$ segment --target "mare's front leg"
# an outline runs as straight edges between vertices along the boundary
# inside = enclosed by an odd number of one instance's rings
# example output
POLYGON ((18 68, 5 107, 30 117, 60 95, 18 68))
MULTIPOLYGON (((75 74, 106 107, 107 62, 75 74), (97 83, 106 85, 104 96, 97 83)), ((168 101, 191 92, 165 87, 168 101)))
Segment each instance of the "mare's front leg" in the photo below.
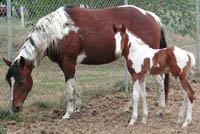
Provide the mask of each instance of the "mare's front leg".
POLYGON ((159 116, 163 115, 163 110, 165 107, 165 98, 164 83, 164 75, 155 75, 154 78, 156 82, 158 90, 159 101, 158 110, 156 113, 156 115, 161 115, 159 116))
POLYGON ((76 90, 75 81, 74 74, 75 76, 75 64, 72 63, 75 63, 69 60, 65 60, 62 65, 61 67, 64 73, 66 82, 67 99, 67 107, 65 115, 61 118, 64 119, 70 119, 71 114, 74 112, 80 112, 80 109, 82 102, 80 98, 80 96, 76 90))
POLYGON ((133 106, 133 111, 131 119, 129 124, 133 126, 137 119, 138 115, 138 103, 140 91, 140 87, 139 80, 135 80, 137 81, 133 81, 133 92, 132 96, 133 106))

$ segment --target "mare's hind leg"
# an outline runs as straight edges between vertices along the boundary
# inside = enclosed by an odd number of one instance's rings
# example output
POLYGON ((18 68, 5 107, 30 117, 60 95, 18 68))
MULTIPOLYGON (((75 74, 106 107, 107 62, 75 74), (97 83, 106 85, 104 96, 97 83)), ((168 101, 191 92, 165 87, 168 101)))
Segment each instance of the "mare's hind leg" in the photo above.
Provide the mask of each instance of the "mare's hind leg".
POLYGON ((156 82, 158 90, 159 101, 158 110, 156 113, 156 115, 162 115, 163 114, 163 110, 165 106, 165 98, 164 83, 164 75, 155 75, 154 78, 156 82))
POLYGON ((131 98, 129 102, 128 101, 128 106, 127 107, 124 111, 124 112, 130 114, 128 113, 132 113, 130 111, 132 107, 133 103, 133 99, 131 94, 131 98))

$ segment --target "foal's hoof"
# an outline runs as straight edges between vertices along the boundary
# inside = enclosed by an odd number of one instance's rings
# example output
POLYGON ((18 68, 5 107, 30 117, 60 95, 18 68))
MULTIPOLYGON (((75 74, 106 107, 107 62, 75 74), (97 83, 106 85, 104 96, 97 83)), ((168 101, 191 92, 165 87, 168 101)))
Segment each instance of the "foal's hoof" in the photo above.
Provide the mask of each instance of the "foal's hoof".
POLYGON ((156 115, 157 116, 161 118, 163 117, 163 113, 161 112, 157 112, 156 115))
POLYGON ((70 118, 62 118, 62 121, 70 121, 70 118))

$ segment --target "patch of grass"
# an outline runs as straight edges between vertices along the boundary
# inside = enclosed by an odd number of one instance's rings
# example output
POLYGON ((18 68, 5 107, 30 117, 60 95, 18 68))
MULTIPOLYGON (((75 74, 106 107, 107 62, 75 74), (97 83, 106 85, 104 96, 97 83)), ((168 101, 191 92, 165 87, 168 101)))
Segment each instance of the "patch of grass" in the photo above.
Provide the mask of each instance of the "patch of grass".
POLYGON ((46 118, 50 118, 52 116, 47 112, 42 112, 41 115, 42 113, 42 117, 46 118))
POLYGON ((38 114, 33 114, 35 115, 31 116, 32 121, 35 120, 39 119, 38 118, 38 114))
POLYGON ((7 128, 4 126, 0 124, 0 133, 3 133, 7 131, 7 128))
POLYGON ((49 109, 51 107, 49 103, 40 101, 38 101, 32 104, 32 106, 36 107, 38 109, 49 109))
MULTIPOLYGON (((124 81, 116 81, 113 87, 114 88, 118 88, 120 92, 121 90, 122 92, 125 91, 124 81)), ((132 91, 132 85, 129 81, 128 87, 128 91, 132 91)))
POLYGON ((3 110, 0 110, 0 120, 6 120, 7 121, 14 120, 18 122, 24 121, 23 120, 23 119, 21 115, 17 114, 12 115, 8 112, 10 111, 3 110))

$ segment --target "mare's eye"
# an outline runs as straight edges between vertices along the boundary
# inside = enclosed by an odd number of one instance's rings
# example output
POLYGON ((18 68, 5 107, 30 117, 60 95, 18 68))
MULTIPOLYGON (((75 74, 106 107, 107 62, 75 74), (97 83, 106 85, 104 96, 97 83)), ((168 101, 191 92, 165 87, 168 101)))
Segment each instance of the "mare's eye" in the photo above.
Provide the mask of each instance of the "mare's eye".
POLYGON ((20 86, 24 85, 24 81, 19 81, 18 84, 20 86))

